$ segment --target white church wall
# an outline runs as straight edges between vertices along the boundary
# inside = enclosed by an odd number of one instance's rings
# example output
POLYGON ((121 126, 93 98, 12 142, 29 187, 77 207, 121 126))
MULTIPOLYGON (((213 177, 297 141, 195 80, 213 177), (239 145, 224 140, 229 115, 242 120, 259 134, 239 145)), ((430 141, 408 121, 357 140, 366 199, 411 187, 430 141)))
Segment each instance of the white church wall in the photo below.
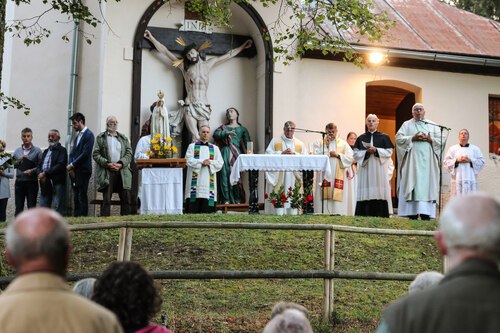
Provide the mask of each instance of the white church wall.
MULTIPOLYGON (((7 150, 13 150, 21 144, 20 133, 24 127, 29 127, 33 130, 34 144, 41 147, 47 147, 47 132, 53 128, 58 129, 61 133, 63 142, 66 134, 67 122, 68 89, 70 64, 71 44, 63 41, 61 37, 73 28, 70 24, 55 23, 56 20, 65 21, 65 17, 49 12, 39 22, 52 32, 51 36, 38 45, 26 46, 21 38, 11 38, 10 33, 6 33, 6 48, 4 52, 4 64, 2 80, 2 87, 9 95, 19 99, 32 109, 29 116, 18 110, 2 110, 2 126, 0 126, 0 137, 5 138, 8 144, 7 150)), ((9 0, 7 10, 7 19, 32 17, 41 13, 44 7, 27 5, 14 6, 9 0)))
MULTIPOLYGON (((488 159, 488 94, 500 94, 500 78, 487 76, 387 67, 360 69, 348 63, 309 59, 305 59, 282 69, 282 73, 275 74, 275 97, 274 134, 281 133, 284 120, 295 120, 297 127, 321 130, 327 122, 335 121, 339 128, 339 134, 343 139, 351 129, 359 134, 364 131, 366 83, 376 80, 400 80, 422 88, 422 102, 426 108, 427 118, 451 128, 448 147, 457 142, 459 129, 466 127, 470 132, 472 143, 480 147, 487 161, 487 166, 479 176, 480 189, 500 197, 500 175, 498 162, 488 159)), ((296 136, 308 143, 315 139, 314 135, 300 133, 296 136)))

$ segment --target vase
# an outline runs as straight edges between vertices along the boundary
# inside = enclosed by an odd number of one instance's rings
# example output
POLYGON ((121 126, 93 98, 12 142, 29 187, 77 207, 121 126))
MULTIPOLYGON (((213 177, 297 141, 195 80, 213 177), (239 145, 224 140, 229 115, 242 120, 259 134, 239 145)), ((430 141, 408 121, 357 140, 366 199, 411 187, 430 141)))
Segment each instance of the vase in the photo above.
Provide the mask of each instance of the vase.
POLYGON ((285 208, 281 207, 279 208, 275 208, 276 212, 276 215, 281 216, 283 216, 285 212, 285 208))
POLYGON ((291 215, 298 215, 298 208, 289 208, 288 210, 288 214, 291 215))

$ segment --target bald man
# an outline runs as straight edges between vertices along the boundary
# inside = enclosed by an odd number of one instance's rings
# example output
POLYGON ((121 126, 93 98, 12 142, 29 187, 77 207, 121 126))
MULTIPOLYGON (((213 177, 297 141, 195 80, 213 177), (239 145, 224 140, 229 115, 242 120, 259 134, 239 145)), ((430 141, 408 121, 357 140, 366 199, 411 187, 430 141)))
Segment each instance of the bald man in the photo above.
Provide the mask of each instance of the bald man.
POLYGON ((21 213, 8 227, 6 233, 6 245, 5 254, 8 262, 16 271, 16 277, 0 297, 0 332, 18 333, 35 331, 56 333, 60 332, 85 333, 93 333, 122 332, 121 326, 112 312, 72 292, 64 280, 71 250, 68 228, 61 215, 54 211, 47 208, 36 208, 21 213))
POLYGON ((109 116, 106 120, 106 130, 97 136, 95 146, 93 152, 93 158, 96 163, 96 178, 98 191, 103 192, 103 201, 101 207, 101 216, 110 216, 111 199, 113 193, 118 193, 120 200, 120 215, 130 215, 130 209, 131 197, 130 192, 132 184, 132 173, 130 166, 133 156, 131 145, 129 140, 124 134, 117 132, 118 122, 116 116, 109 116))
POLYGON ((463 333, 482 332, 500 332, 500 273, 498 267, 500 260, 500 202, 485 194, 477 193, 458 197, 449 202, 441 216, 439 229, 435 237, 439 251, 448 257, 449 270, 437 287, 416 293, 402 299, 389 307, 384 313, 383 319, 377 332, 459 332, 463 333))
POLYGON ((414 219, 428 220, 436 217, 436 205, 439 201, 439 180, 440 172, 439 159, 443 146, 443 140, 438 126, 433 122, 425 117, 426 111, 422 104, 416 103, 412 108, 412 112, 413 118, 403 123, 396 135, 396 141, 398 165, 398 215, 414 219))

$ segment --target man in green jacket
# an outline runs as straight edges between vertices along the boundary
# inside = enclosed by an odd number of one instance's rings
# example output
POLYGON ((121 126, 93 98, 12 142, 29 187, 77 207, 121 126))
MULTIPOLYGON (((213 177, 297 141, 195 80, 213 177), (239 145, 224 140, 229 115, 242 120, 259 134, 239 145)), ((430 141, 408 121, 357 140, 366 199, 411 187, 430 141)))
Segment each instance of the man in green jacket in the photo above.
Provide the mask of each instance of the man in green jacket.
POLYGON ((376 333, 396 333, 401 332, 410 333, 433 332, 446 333, 450 332, 473 333, 479 332, 484 333, 500 332, 500 273, 498 266, 500 259, 500 203, 489 195, 477 193, 456 198, 448 203, 440 218, 440 225, 435 237, 441 254, 447 256, 447 265, 449 270, 438 285, 410 295, 389 306, 384 312, 383 318, 376 333))
POLYGON ((96 141, 93 153, 93 158, 97 164, 96 171, 96 179, 98 191, 103 192, 103 202, 101 208, 101 216, 110 216, 110 207, 112 194, 116 192, 119 194, 121 204, 120 215, 130 215, 130 192, 132 181, 132 173, 130 168, 130 164, 133 156, 131 145, 129 139, 124 135, 117 131, 118 122, 116 116, 109 116, 106 120, 107 130, 101 133, 96 137, 96 141))

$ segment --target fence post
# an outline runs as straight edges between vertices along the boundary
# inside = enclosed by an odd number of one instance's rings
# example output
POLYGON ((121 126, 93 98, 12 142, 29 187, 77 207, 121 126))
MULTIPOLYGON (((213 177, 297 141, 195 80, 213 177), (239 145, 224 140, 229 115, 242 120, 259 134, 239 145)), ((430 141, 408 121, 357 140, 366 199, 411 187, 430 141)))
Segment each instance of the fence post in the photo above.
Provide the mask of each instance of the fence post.
MULTIPOLYGON (((324 279, 324 284, 323 307, 323 321, 328 323, 330 316, 330 279, 324 279)), ((325 255, 324 264, 324 270, 330 270, 330 265, 331 243, 330 245, 331 239, 331 230, 325 230, 324 251, 324 257, 325 255)))
POLYGON ((124 259, 124 253, 126 234, 126 229, 128 228, 122 227, 119 232, 118 250, 117 257, 117 261, 123 261, 124 259))
POLYGON ((124 251, 124 260, 126 261, 130 261, 131 256, 132 238, 133 232, 133 228, 129 228, 126 228, 126 237, 124 251))
MULTIPOLYGON (((331 230, 330 250, 330 266, 329 270, 334 272, 335 262, 335 230, 331 230)), ((330 279, 330 286, 329 295, 330 299, 329 304, 329 317, 327 318, 332 318, 332 314, 334 310, 334 278, 330 279)))
POLYGON ((120 228, 118 247, 117 261, 129 261, 131 256, 131 251, 132 239, 133 229, 131 228, 125 227, 120 228))

